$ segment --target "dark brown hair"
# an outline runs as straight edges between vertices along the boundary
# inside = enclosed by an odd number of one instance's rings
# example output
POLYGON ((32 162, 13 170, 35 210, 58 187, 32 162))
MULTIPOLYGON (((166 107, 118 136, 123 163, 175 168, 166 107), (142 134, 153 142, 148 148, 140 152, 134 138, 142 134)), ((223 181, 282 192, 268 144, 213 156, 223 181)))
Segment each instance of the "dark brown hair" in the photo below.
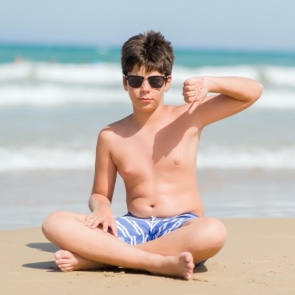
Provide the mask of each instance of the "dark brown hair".
POLYGON ((123 74, 126 75, 136 66, 140 67, 142 66, 146 67, 146 71, 149 72, 155 70, 163 74, 167 75, 171 74, 174 61, 174 56, 173 49, 171 45, 171 42, 167 41, 161 33, 151 30, 144 33, 139 34, 130 38, 123 44, 121 52, 121 63, 123 74))

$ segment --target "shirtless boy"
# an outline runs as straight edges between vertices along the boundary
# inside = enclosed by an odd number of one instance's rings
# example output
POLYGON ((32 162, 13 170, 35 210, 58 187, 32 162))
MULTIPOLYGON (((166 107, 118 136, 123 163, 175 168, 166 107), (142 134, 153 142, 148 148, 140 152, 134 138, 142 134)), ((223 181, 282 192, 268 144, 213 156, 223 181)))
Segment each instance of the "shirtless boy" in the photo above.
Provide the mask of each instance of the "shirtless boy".
POLYGON ((122 47, 123 88, 128 92, 133 108, 132 114, 106 127, 99 133, 97 145, 94 183, 89 205, 92 212, 87 215, 65 212, 55 212, 48 216, 44 222, 42 229, 46 237, 62 249, 55 253, 56 265, 64 272, 75 270, 96 269, 113 266, 144 270, 154 274, 190 279, 195 265, 215 255, 224 245, 227 235, 225 227, 219 220, 205 217, 196 179, 196 161, 198 144, 202 130, 207 125, 235 114, 247 108, 261 96, 262 90, 261 84, 248 78, 234 77, 195 77, 185 80, 183 88, 184 103, 178 106, 165 105, 163 99, 172 82, 173 50, 170 43, 159 32, 150 31, 130 38, 122 47), (121 175, 125 185, 128 214, 122 217, 113 217, 111 204, 117 173, 121 175))

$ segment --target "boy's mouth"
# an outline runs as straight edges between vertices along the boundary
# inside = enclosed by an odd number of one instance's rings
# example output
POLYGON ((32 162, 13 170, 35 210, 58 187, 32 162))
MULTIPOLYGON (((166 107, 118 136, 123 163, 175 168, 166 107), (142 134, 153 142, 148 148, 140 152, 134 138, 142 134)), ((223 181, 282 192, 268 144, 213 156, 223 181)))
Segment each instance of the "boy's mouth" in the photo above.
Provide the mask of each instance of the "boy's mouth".
POLYGON ((138 100, 145 101, 151 101, 153 99, 144 97, 142 98, 141 98, 138 100))

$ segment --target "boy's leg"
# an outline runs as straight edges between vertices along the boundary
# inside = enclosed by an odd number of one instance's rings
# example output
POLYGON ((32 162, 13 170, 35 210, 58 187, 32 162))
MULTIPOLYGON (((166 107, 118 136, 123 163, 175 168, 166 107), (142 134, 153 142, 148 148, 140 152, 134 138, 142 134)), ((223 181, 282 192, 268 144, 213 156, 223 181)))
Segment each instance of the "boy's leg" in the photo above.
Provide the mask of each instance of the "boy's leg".
POLYGON ((153 253, 164 255, 175 255, 182 252, 189 252, 193 255, 194 263, 198 263, 216 255, 222 248, 227 238, 227 230, 221 221, 213 218, 206 218, 198 217, 200 218, 195 218, 188 221, 181 227, 157 239, 141 244, 136 245, 137 248, 153 253))
POLYGON ((86 226, 84 222, 85 216, 83 215, 63 212, 57 212, 52 214, 44 221, 42 229, 46 237, 52 242, 63 249, 65 249, 71 253, 75 253, 78 258, 83 257, 85 261, 97 263, 100 265, 112 265, 145 270, 155 274, 160 274, 165 275, 182 277, 186 279, 190 279, 194 267, 193 258, 190 253, 183 253, 170 256, 165 256, 155 253, 151 253, 129 245, 109 233, 105 233, 99 229, 92 229, 86 226))
POLYGON ((130 214, 117 218, 118 233, 121 233, 124 241, 146 251, 164 255, 176 255, 184 251, 187 251, 193 254, 195 263, 203 261, 215 255, 223 246, 227 236, 227 232, 224 226, 219 220, 211 218, 201 218, 194 214, 186 213, 170 218, 155 218, 153 217, 144 219, 135 217, 130 214), (150 240, 148 236, 160 236, 160 238, 147 242, 142 241, 150 240))

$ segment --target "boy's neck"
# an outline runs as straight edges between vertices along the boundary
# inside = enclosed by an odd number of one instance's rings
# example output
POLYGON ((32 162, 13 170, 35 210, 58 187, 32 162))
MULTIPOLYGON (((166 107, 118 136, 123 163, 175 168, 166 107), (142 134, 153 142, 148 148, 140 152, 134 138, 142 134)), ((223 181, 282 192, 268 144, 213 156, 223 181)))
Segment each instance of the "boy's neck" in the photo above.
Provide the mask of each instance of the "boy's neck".
POLYGON ((139 127, 141 128, 144 126, 148 126, 150 127, 157 126, 161 125, 158 123, 163 120, 163 111, 165 107, 164 105, 160 105, 154 110, 149 112, 145 112, 134 109, 133 111, 132 118, 133 122, 139 127))

